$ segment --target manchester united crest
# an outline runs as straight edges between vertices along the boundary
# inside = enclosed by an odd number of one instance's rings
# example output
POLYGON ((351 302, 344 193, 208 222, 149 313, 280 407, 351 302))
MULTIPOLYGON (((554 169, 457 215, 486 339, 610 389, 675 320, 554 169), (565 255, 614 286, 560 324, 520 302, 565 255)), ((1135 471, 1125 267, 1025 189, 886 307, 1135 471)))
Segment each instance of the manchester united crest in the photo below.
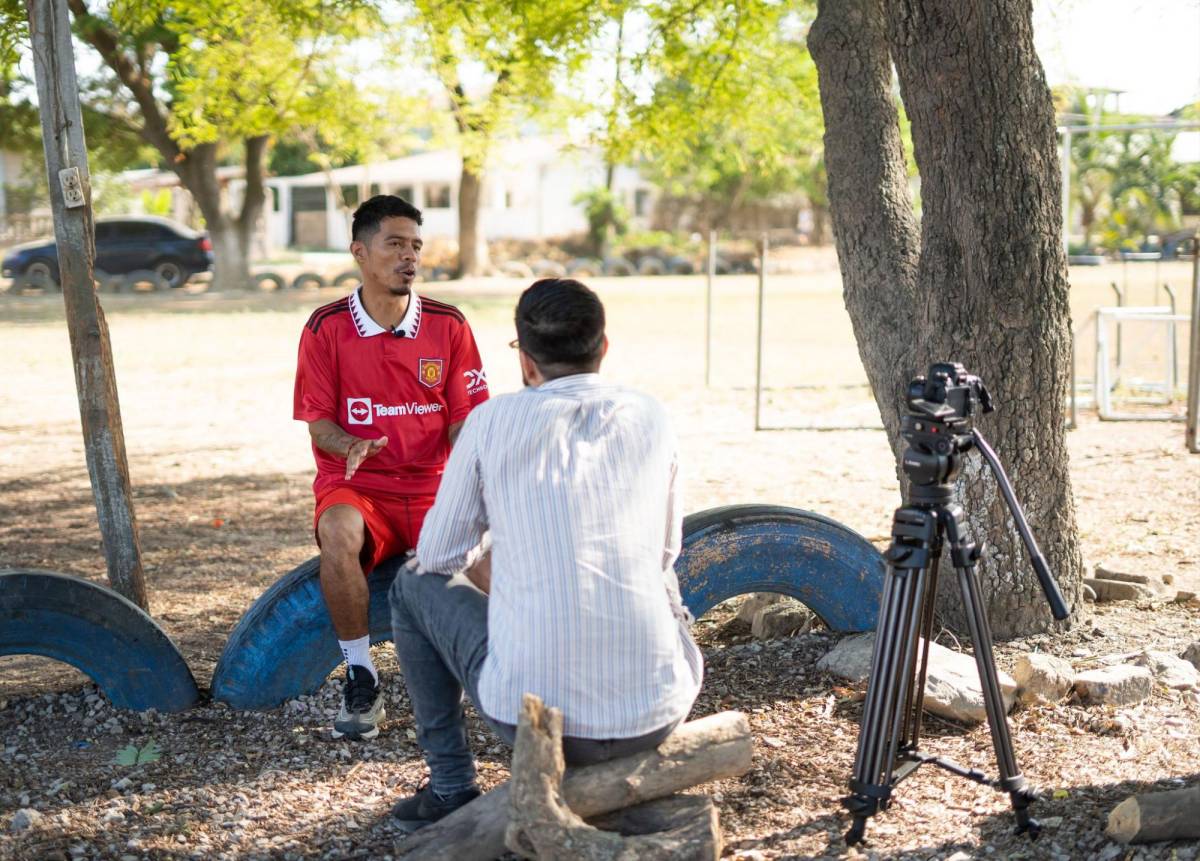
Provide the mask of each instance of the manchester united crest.
POLYGON ((420 358, 419 363, 418 374, 420 382, 427 387, 433 388, 442 382, 443 374, 443 360, 439 358, 420 358))

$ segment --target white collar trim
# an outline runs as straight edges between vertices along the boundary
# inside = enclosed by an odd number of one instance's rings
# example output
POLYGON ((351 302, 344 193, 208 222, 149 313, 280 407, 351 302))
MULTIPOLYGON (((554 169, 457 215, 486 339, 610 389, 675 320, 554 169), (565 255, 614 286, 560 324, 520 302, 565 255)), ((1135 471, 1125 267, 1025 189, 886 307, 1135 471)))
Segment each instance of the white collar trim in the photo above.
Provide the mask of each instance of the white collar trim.
POLYGON ((381 334, 390 333, 399 337, 416 338, 419 331, 421 316, 421 300, 418 294, 411 293, 408 308, 403 318, 394 329, 390 330, 383 327, 368 314, 361 300, 361 285, 349 295, 349 308, 358 333, 360 337, 370 337, 381 334))

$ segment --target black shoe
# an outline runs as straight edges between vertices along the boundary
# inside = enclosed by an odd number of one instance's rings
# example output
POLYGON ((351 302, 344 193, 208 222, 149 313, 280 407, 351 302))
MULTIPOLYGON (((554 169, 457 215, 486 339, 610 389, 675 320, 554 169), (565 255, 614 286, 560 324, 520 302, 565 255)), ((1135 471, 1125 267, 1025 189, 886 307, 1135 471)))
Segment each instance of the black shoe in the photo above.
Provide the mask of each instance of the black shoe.
POLYGON ((330 735, 335 739, 346 737, 352 739, 373 739, 379 734, 378 724, 386 715, 380 686, 367 667, 356 665, 348 668, 344 688, 343 703, 330 735))
POLYGON ((427 780, 414 795, 402 799, 393 806, 391 813, 402 830, 410 833, 439 820, 482 795, 481 791, 475 787, 458 792, 444 798, 433 790, 427 780))

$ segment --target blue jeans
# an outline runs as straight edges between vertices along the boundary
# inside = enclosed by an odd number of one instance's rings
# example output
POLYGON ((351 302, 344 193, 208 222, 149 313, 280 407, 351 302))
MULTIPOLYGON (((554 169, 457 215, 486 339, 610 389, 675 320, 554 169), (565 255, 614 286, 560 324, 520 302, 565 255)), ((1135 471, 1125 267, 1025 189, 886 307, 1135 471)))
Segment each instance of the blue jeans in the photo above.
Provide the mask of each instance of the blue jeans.
MULTIPOLYGON (((476 770, 467 737, 463 714, 464 690, 493 731, 510 747, 515 740, 516 726, 493 720, 480 709, 477 687, 488 645, 487 596, 461 575, 414 574, 401 568, 389 591, 394 644, 412 706, 418 741, 430 771, 430 785, 438 794, 449 795, 475 786, 476 770)), ((679 720, 639 737, 617 739, 563 738, 564 758, 569 765, 593 764, 655 747, 677 727, 679 720)))

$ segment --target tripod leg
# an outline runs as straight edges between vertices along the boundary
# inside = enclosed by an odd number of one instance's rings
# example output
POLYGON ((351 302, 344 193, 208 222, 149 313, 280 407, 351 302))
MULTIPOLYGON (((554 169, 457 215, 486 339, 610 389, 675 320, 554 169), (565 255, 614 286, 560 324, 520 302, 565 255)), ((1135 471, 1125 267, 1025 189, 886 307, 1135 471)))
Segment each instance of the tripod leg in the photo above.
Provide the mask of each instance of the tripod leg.
POLYGON ((975 565, 979 552, 975 544, 966 539, 962 532, 962 508, 955 505, 946 507, 942 512, 952 558, 958 577, 981 684, 985 707, 999 771, 999 787, 1009 793, 1017 821, 1017 833, 1029 832, 1035 839, 1040 832, 1040 824, 1028 815, 1028 806, 1039 797, 1021 774, 1016 762, 1007 720, 1007 714, 996 670, 990 626, 982 600, 975 565))
POLYGON ((895 513, 892 544, 886 554, 889 561, 879 618, 853 773, 850 783, 851 794, 843 800, 854 819, 845 839, 850 846, 862 840, 867 818, 886 805, 893 784, 892 773, 899 744, 902 718, 901 705, 910 700, 919 619, 922 608, 931 545, 936 538, 938 517, 930 511, 902 507, 895 513))

